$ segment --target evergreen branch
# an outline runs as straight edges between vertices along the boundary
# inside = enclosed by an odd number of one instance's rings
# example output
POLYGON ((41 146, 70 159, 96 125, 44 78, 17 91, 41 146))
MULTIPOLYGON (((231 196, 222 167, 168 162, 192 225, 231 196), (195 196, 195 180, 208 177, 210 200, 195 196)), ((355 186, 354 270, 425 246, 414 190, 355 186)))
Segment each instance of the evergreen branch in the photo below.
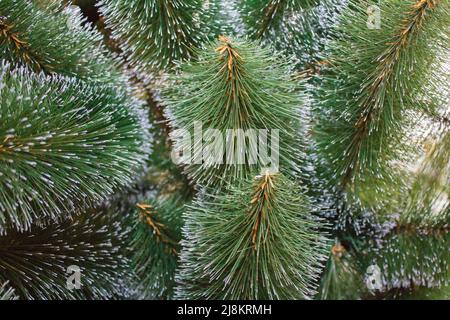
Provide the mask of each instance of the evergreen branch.
POLYGON ((43 71, 47 74, 58 74, 66 76, 74 76, 81 79, 93 82, 113 82, 117 83, 118 75, 112 67, 112 61, 106 56, 103 48, 99 46, 101 38, 89 28, 81 25, 83 21, 79 13, 63 5, 58 1, 45 2, 22 0, 1 0, 0 5, 0 57, 14 65, 26 65, 37 72, 43 71))
POLYGON ((22 233, 13 230, 7 234, 0 236, 0 282, 9 281, 9 284, 20 298, 41 300, 54 299, 107 299, 118 293, 122 282, 127 278, 128 259, 124 257, 120 247, 126 239, 124 231, 118 223, 112 220, 101 210, 92 210, 77 217, 72 221, 66 221, 61 224, 50 224, 44 228, 34 226, 29 231, 22 233), (80 272, 80 288, 71 290, 67 285, 71 272, 71 266, 77 267, 80 272))
POLYGON ((291 13, 309 9, 319 4, 320 0, 270 0, 266 2, 264 1, 247 0, 242 2, 241 10, 248 26, 251 28, 251 36, 256 39, 260 39, 264 36, 271 30, 278 27, 285 17, 291 13))
POLYGON ((201 28, 199 18, 203 15, 201 1, 195 0, 191 1, 183 0, 168 1, 162 0, 104 0, 100 2, 100 11, 106 18, 106 24, 113 32, 113 37, 121 40, 121 47, 125 54, 130 60, 133 66, 139 68, 141 72, 153 73, 166 70, 172 66, 175 60, 190 59, 193 55, 193 49, 200 46, 207 37, 201 28))
POLYGON ((332 39, 338 38, 335 27, 338 23, 341 12, 346 6, 347 0, 272 0, 268 1, 252 0, 244 0, 237 3, 239 12, 245 27, 244 31, 250 38, 258 40, 264 45, 269 45, 287 56, 291 57, 291 62, 297 70, 307 69, 316 61, 320 61, 326 56, 327 44, 332 39))
POLYGON ((326 265, 324 273, 321 278, 321 283, 318 294, 315 298, 323 300, 352 300, 361 298, 365 291, 364 284, 359 264, 353 252, 345 248, 340 242, 336 242, 331 249, 331 253, 326 265))
MULTIPOLYGON (((252 229, 252 234, 251 238, 254 249, 256 251, 259 244, 264 242, 265 230, 260 230, 260 226, 268 224, 267 218, 268 210, 270 213, 271 208, 273 181, 271 180, 276 177, 267 172, 263 178, 256 184, 255 189, 256 189, 253 197, 251 201, 251 206, 249 210, 249 214, 254 217, 254 225, 252 229)), ((268 228, 271 226, 267 226, 267 230, 268 228)))
POLYGON ((407 15, 400 30, 397 35, 395 41, 387 44, 388 48, 376 59, 378 65, 365 83, 361 85, 361 91, 366 91, 370 93, 359 101, 361 113, 355 124, 355 130, 351 138, 351 144, 347 149, 346 156, 348 160, 348 164, 342 178, 342 185, 345 187, 351 180, 354 173, 360 167, 359 158, 364 142, 368 137, 371 122, 377 122, 386 105, 382 98, 387 89, 387 87, 392 81, 403 50, 411 43, 413 36, 421 31, 427 17, 435 7, 438 1, 436 0, 420 0, 411 7, 413 9, 407 15))
POLYGON ((156 237, 157 241, 161 242, 167 246, 169 252, 174 255, 178 255, 177 249, 178 243, 175 239, 174 241, 172 237, 168 232, 167 227, 162 223, 158 221, 156 217, 158 213, 156 211, 152 205, 144 204, 137 204, 137 206, 140 210, 140 220, 147 225, 152 229, 156 237))
POLYGON ((180 267, 177 277, 177 298, 190 299, 301 299, 313 294, 324 257, 325 239, 319 229, 324 225, 309 214, 310 206, 307 198, 302 194, 299 187, 280 174, 276 176, 268 175, 259 176, 255 179, 248 180, 238 186, 232 186, 219 194, 208 194, 187 207, 183 246, 180 258, 180 267))
MULTIPOLYGON (((236 49, 232 48, 231 41, 228 37, 220 36, 219 39, 221 43, 215 50, 220 54, 220 59, 226 61, 226 65, 221 68, 219 72, 226 68, 228 73, 228 79, 233 81, 233 75, 234 69, 237 74, 235 78, 238 78, 240 75, 239 65, 238 60, 241 64, 243 61, 236 49)), ((233 86, 233 90, 234 88, 236 86, 233 86)), ((234 97, 234 90, 233 95, 234 97)))
POLYGON ((256 38, 261 38, 263 34, 267 31, 273 22, 274 19, 276 14, 282 15, 286 5, 287 0, 270 0, 266 7, 264 8, 263 13, 263 18, 257 34, 256 33, 256 38))
POLYGON ((351 1, 347 11, 343 16, 339 31, 342 36, 331 45, 330 67, 323 71, 318 77, 320 84, 314 94, 320 100, 314 111, 318 120, 314 132, 318 148, 322 177, 332 190, 342 191, 347 202, 352 202, 367 209, 390 212, 397 210, 408 181, 407 175, 405 154, 412 152, 411 142, 402 140, 407 123, 422 111, 440 107, 444 100, 441 96, 446 92, 442 85, 442 76, 430 68, 431 64, 439 70, 446 59, 442 53, 447 35, 443 30, 448 17, 448 1, 413 1, 401 2, 390 0, 381 5, 382 26, 379 30, 367 28, 367 9, 372 1, 351 1), (388 200, 384 194, 392 195, 388 200))
POLYGON ((123 46, 123 39, 116 39, 111 36, 112 31, 105 23, 105 18, 100 15, 97 25, 99 31, 103 34, 106 47, 114 54, 118 55, 120 59, 116 59, 119 65, 119 68, 122 68, 128 77, 129 82, 133 85, 135 95, 144 100, 151 111, 152 122, 159 126, 164 133, 163 139, 168 143, 170 130, 168 123, 169 121, 165 115, 161 105, 159 105, 156 98, 156 94, 134 69, 135 68, 130 61, 130 57, 125 54, 122 48, 123 46))
POLYGON ((157 90, 150 86, 155 85, 154 80, 149 84, 135 68, 130 60, 130 58, 123 50, 123 43, 124 39, 111 37, 112 31, 105 23, 105 17, 99 15, 99 19, 96 24, 99 30, 104 36, 104 42, 109 50, 114 54, 118 56, 117 63, 127 76, 133 90, 133 94, 143 101, 150 110, 150 121, 152 125, 150 130, 153 137, 153 151, 149 160, 150 169, 146 176, 145 182, 150 184, 152 188, 163 186, 159 191, 162 194, 170 194, 176 191, 184 193, 187 198, 191 197, 195 191, 185 175, 181 173, 178 167, 169 160, 171 148, 170 134, 171 130, 168 119, 165 114, 163 106, 159 103, 157 90))
MULTIPOLYGON (((279 131, 280 168, 287 174, 295 175, 299 173, 299 163, 303 157, 300 138, 297 130, 302 126, 298 109, 302 102, 294 89, 295 84, 289 76, 290 70, 285 60, 268 49, 264 49, 252 43, 233 41, 225 37, 220 37, 219 41, 210 44, 208 49, 198 53, 199 62, 181 64, 179 74, 170 77, 170 81, 162 92, 162 99, 171 118, 170 123, 173 129, 183 129, 193 134, 195 123, 201 123, 204 130, 215 129, 222 134, 229 135, 225 139, 226 151, 222 155, 221 165, 214 166, 207 162, 212 159, 203 159, 201 164, 195 161, 185 165, 185 170, 189 177, 202 186, 219 186, 252 176, 263 167, 269 165, 260 157, 252 164, 249 153, 255 146, 248 137, 244 137, 246 147, 241 148, 232 136, 250 130, 268 130, 268 139, 275 130, 279 131), (246 160, 244 164, 238 163, 238 156, 246 160)), ((193 155, 203 155, 202 145, 196 141, 193 146, 193 155)))
POLYGON ((20 39, 20 35, 16 32, 13 31, 13 25, 8 24, 6 17, 2 17, 0 20, 0 35, 2 35, 2 40, 0 41, 0 45, 4 45, 7 46, 9 41, 21 57, 21 60, 27 65, 31 68, 34 68, 36 72, 42 71, 48 74, 51 74, 51 70, 49 66, 46 66, 36 54, 30 47, 29 43, 25 41, 20 39))
POLYGON ((10 227, 22 230, 28 230, 32 223, 41 223, 44 218, 50 218, 56 221, 61 221, 67 218, 68 214, 105 200, 115 192, 130 184, 138 171, 142 170, 150 148, 145 115, 124 92, 117 87, 108 85, 92 87, 85 82, 61 77, 47 77, 43 74, 32 74, 25 68, 14 69, 9 64, 2 62, 0 77, 0 98, 2 107, 0 111, 0 222, 0 231, 4 231, 10 227))
POLYGON ((130 253, 133 269, 137 276, 137 286, 142 293, 143 298, 162 299, 168 299, 172 298, 175 284, 174 278, 176 269, 178 265, 178 255, 180 248, 181 235, 183 202, 173 196, 165 199, 151 200, 137 205, 137 211, 135 211, 127 218, 127 222, 131 227, 129 238, 130 253), (135 219, 137 214, 140 219, 135 219))

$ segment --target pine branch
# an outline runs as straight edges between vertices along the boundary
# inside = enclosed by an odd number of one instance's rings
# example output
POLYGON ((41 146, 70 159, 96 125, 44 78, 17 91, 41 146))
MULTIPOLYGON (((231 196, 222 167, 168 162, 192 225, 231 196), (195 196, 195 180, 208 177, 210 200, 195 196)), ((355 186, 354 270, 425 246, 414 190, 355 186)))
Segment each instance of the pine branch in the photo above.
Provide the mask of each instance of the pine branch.
POLYGON ((127 276, 128 260, 124 257, 120 247, 125 240, 125 233, 121 228, 119 224, 109 219, 105 213, 100 210, 92 210, 60 225, 52 224, 42 228, 34 226, 29 231, 22 233, 11 231, 6 235, 0 236, 0 283, 9 280, 9 284, 22 299, 106 299, 119 292, 122 282, 127 276), (80 273, 80 288, 69 289, 67 283, 75 284, 68 278, 72 275, 69 266, 78 266, 80 273))
POLYGON ((58 1, 42 3, 38 1, 16 0, 2 0, 0 4, 0 57, 15 65, 19 64, 27 66, 37 72, 43 71, 47 74, 57 74, 76 77, 85 80, 97 82, 108 82, 117 81, 118 75, 111 66, 111 60, 105 56, 103 49, 99 46, 101 38, 87 27, 82 26, 82 19, 79 13, 65 9, 58 1))
POLYGON ((421 31, 422 25, 424 24, 429 12, 434 9, 436 1, 430 0, 420 0, 412 6, 412 11, 407 14, 406 18, 399 31, 394 42, 388 44, 387 48, 377 59, 378 63, 371 77, 362 85, 360 91, 370 92, 360 102, 361 113, 355 124, 355 131, 352 136, 352 143, 348 151, 348 157, 350 162, 343 175, 342 184, 345 185, 349 182, 354 172, 358 170, 359 155, 364 142, 367 138, 372 121, 376 121, 383 109, 384 105, 384 101, 380 100, 398 70, 396 67, 399 63, 400 56, 412 42, 414 35, 421 31))
POLYGON ((355 254, 344 247, 341 243, 338 242, 332 247, 330 256, 327 262, 324 273, 321 278, 321 283, 318 294, 315 298, 323 300, 353 300, 361 298, 366 290, 361 272, 361 267, 356 259, 355 254))
POLYGON ((448 231, 444 233, 429 234, 416 232, 394 232, 387 236, 380 246, 376 246, 369 248, 367 259, 367 265, 377 265, 381 270, 383 287, 382 293, 393 289, 404 289, 424 287, 433 288, 448 285, 449 274, 450 270, 450 254, 448 249, 448 245, 450 238, 448 231))
POLYGON ((166 118, 161 106, 158 104, 155 91, 155 90, 150 87, 155 83, 148 84, 145 79, 143 79, 141 74, 135 70, 136 66, 133 66, 129 56, 123 51, 124 39, 113 38, 112 35, 113 31, 106 25, 105 16, 99 16, 99 20, 95 22, 98 29, 104 36, 104 43, 111 53, 116 56, 115 62, 116 61, 119 69, 121 69, 127 76, 129 81, 133 88, 133 94, 143 100, 152 112, 152 123, 156 124, 165 134, 164 139, 168 140, 168 135, 170 131, 168 124, 168 119, 166 118))
POLYGON ((320 0, 272 0, 268 1, 248 0, 241 3, 241 11, 247 26, 250 28, 250 34, 253 38, 260 39, 271 30, 278 27, 285 16, 297 12, 313 7, 319 4, 320 0))
POLYGON ((437 139, 428 146, 428 150, 416 173, 414 181, 410 189, 405 209, 401 214, 399 220, 399 225, 413 225, 430 230, 442 226, 448 225, 450 221, 450 132, 447 130, 437 139))
POLYGON ((203 16, 201 0, 177 0, 173 1, 157 0, 101 0, 100 5, 101 12, 106 18, 106 24, 113 32, 113 37, 119 41, 125 54, 129 58, 132 65, 147 73, 156 72, 167 69, 173 65, 174 61, 185 59, 190 59, 193 55, 193 49, 199 47, 206 38, 205 31, 201 28, 199 19, 203 16))
POLYGON ((137 206, 140 210, 140 218, 141 222, 151 229, 156 238, 156 242, 161 242, 165 246, 165 250, 169 251, 171 254, 175 255, 179 254, 177 249, 179 238, 177 241, 171 236, 164 223, 158 221, 158 213, 152 205, 146 204, 137 204, 137 206))
MULTIPOLYGON (((279 130, 279 148, 280 168, 288 175, 298 173, 298 165, 301 157, 301 143, 298 133, 300 126, 300 115, 298 109, 301 104, 298 94, 294 92, 294 84, 289 77, 290 70, 285 60, 268 49, 261 48, 252 43, 234 42, 224 36, 218 41, 211 44, 208 49, 199 53, 199 62, 182 64, 179 74, 170 78, 170 82, 163 92, 163 100, 168 109, 173 129, 182 129, 194 134, 194 125, 201 122, 204 132, 208 129, 217 129, 223 134, 239 135, 239 130, 245 131, 262 129, 269 130, 268 141, 275 130, 279 130)), ((207 158, 200 165, 196 160, 186 165, 186 173, 197 183, 204 186, 218 186, 250 177, 262 167, 268 166, 260 158, 253 164, 247 151, 240 148, 238 144, 227 136, 224 140, 228 151, 222 153, 222 165, 212 165, 207 162, 214 160, 207 158), (244 165, 238 162, 239 157, 246 159, 244 165)), ((203 155, 202 144, 195 142, 193 146, 193 155, 203 155)), ((246 137, 246 145, 249 149, 255 147, 246 137)))
POLYGON ((170 194, 175 192, 179 192, 186 198, 191 198, 195 192, 187 178, 180 170, 170 159, 171 146, 169 121, 164 112, 163 107, 160 103, 155 81, 147 83, 143 76, 134 70, 130 60, 123 51, 121 42, 124 39, 113 39, 111 36, 112 31, 105 25, 105 18, 99 15, 99 19, 96 23, 99 30, 104 36, 104 43, 111 52, 117 56, 118 67, 124 71, 133 90, 133 95, 144 101, 146 106, 150 111, 150 115, 149 119, 151 124, 150 133, 153 138, 153 151, 148 162, 149 164, 149 169, 146 175, 145 184, 149 187, 153 189, 157 188, 161 194, 170 194))
POLYGON ((13 47, 19 56, 22 61, 27 65, 34 68, 36 72, 42 71, 48 74, 52 74, 50 68, 44 64, 26 41, 22 40, 20 35, 14 31, 14 27, 12 24, 8 24, 8 22, 4 16, 0 22, 0 33, 2 37, 1 45, 13 47))
POLYGON ((178 256, 180 249, 182 219, 181 215, 183 207, 182 201, 172 198, 167 199, 147 201, 146 203, 139 203, 135 212, 128 219, 132 226, 130 237, 131 258, 134 270, 138 277, 138 285, 144 298, 161 299, 170 299, 173 295, 175 270, 178 265, 178 256))
POLYGON ((300 70, 307 69, 319 61, 324 60, 327 43, 337 37, 335 27, 338 23, 341 11, 345 8, 347 0, 308 0, 304 1, 292 0, 282 0, 264 1, 247 0, 239 1, 237 5, 245 27, 244 33, 251 38, 259 40, 264 45, 269 45, 291 58, 291 64, 295 64, 295 69, 300 70))
MULTIPOLYGON (((446 36, 443 30, 448 17, 448 2, 442 1, 400 1, 393 0, 382 2, 381 11, 383 24, 380 30, 368 28, 366 11, 371 1, 351 1, 348 12, 343 16, 340 31, 344 37, 335 42, 332 49, 331 68, 321 75, 321 84, 317 91, 319 105, 316 109, 318 121, 315 131, 315 137, 318 143, 323 168, 325 172, 324 178, 332 188, 343 189, 349 198, 366 206, 378 209, 383 206, 377 203, 385 194, 402 190, 401 165, 392 166, 408 146, 400 143, 407 119, 405 111, 415 112, 429 109, 430 101, 437 102, 441 100, 438 93, 442 88, 441 78, 428 66, 442 64, 445 58, 442 54, 446 36), (437 89, 429 91, 429 87, 437 89)), ((397 201, 396 195, 391 198, 397 201)))
POLYGON ((281 175, 271 175, 267 174, 248 181, 240 187, 230 187, 227 191, 217 195, 211 194, 189 206, 185 214, 186 226, 183 230, 184 238, 177 281, 179 285, 176 291, 177 298, 190 299, 298 299, 313 295, 324 256, 325 239, 319 229, 324 226, 310 215, 310 205, 307 198, 300 192, 300 188, 281 175))
POLYGON ((49 78, 42 74, 36 75, 23 68, 14 70, 9 64, 2 62, 0 78, 0 97, 1 101, 0 118, 0 225, 1 232, 11 227, 27 231, 32 223, 39 223, 45 218, 61 221, 69 217, 70 213, 105 200, 114 193, 132 182, 136 173, 143 169, 149 150, 146 117, 120 88, 108 85, 92 87, 81 81, 59 77, 49 78))

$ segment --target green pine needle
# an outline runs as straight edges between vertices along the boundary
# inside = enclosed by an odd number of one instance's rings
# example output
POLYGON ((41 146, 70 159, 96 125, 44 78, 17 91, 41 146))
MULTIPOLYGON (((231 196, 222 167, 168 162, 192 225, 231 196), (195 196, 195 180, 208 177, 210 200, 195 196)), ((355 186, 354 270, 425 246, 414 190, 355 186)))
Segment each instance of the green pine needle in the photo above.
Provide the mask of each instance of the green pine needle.
POLYGON ((316 6, 320 3, 320 0, 271 0, 267 1, 255 0, 246 0, 239 3, 242 16, 247 27, 249 29, 248 32, 252 38, 259 39, 261 38, 274 29, 278 28, 283 20, 287 18, 288 16, 316 6))
POLYGON ((363 279, 359 265, 354 253, 347 250, 341 243, 337 243, 331 248, 331 253, 326 265, 324 273, 321 278, 321 282, 317 299, 326 300, 352 300, 361 298, 365 291, 363 279))

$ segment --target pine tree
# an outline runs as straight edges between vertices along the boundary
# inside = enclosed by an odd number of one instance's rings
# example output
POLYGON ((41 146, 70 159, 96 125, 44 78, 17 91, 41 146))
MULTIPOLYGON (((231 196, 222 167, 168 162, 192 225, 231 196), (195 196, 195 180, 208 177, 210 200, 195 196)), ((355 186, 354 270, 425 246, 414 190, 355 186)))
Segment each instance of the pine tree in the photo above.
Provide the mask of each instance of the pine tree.
POLYGON ((110 298, 181 299, 449 299, 450 148, 449 129, 448 48, 449 0, 230 0, 117 0, 81 1, 0 0, 0 299, 106 299, 110 298), (258 152, 250 132, 264 131, 270 149, 274 131, 279 133, 279 149, 268 150, 270 155, 279 158, 279 167, 258 152), (70 290, 67 283, 70 266, 81 270, 81 289, 70 290), (73 5, 78 5, 90 21, 83 19, 73 5))

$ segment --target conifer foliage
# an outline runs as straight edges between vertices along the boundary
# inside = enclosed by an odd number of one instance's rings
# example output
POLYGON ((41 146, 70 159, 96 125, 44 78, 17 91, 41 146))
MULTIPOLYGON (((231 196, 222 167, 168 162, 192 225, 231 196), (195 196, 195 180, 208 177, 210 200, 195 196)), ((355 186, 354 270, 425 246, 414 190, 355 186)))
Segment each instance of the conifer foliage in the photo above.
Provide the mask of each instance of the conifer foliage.
POLYGON ((132 225, 131 232, 129 237, 133 268, 139 278, 138 285, 141 289, 143 298, 166 299, 173 297, 175 271, 178 265, 178 258, 180 251, 180 246, 182 222, 181 216, 183 207, 180 199, 162 199, 158 200, 151 200, 137 204, 136 211, 128 218, 132 225))
POLYGON ((117 73, 108 66, 113 61, 103 54, 105 50, 100 47, 101 36, 81 25, 82 17, 74 10, 64 9, 58 1, 49 1, 45 2, 40 1, 8 0, 1 0, 0 5, 0 45, 1 58, 13 64, 20 64, 29 66, 34 71, 75 77, 90 81, 111 81, 111 77, 117 73))
POLYGON ((300 299, 312 296, 324 256, 325 238, 319 229, 324 225, 312 217, 310 201, 301 193, 300 188, 284 176, 267 173, 248 180, 240 188, 232 187, 226 193, 218 195, 207 195, 204 199, 194 202, 186 211, 187 225, 185 229, 179 277, 178 297, 185 299, 300 299))
POLYGON ((36 226, 25 232, 10 231, 7 235, 0 237, 0 282, 9 281, 9 284, 22 299, 100 299, 107 298, 119 293, 121 282, 127 276, 128 260, 122 254, 120 245, 125 239, 125 233, 122 227, 111 219, 101 210, 89 211, 73 220, 67 220, 61 224, 42 227, 36 226), (81 279, 80 288, 71 290, 67 286, 67 275, 71 274, 72 266, 79 267, 81 279))
POLYGON ((279 0, 261 1, 255 0, 257 1, 241 1, 241 8, 244 13, 243 17, 252 37, 257 38, 261 38, 271 31, 279 28, 284 20, 291 15, 305 10, 310 9, 319 4, 320 0, 279 0))
POLYGON ((421 113, 434 114, 437 105, 441 109, 449 99, 448 88, 442 87, 442 64, 448 57, 445 53, 446 39, 448 35, 443 32, 449 12, 448 1, 385 1, 380 8, 384 26, 379 29, 367 29, 367 8, 373 2, 367 1, 353 1, 351 10, 343 14, 340 30, 344 36, 333 44, 330 56, 330 67, 316 93, 319 97, 317 137, 319 151, 323 156, 331 184, 347 191, 368 207, 377 207, 384 192, 396 193, 402 189, 402 154, 407 152, 409 145, 402 138, 409 123, 416 122, 421 113), (438 63, 436 69, 429 69, 434 63, 438 63))
POLYGON ((177 0, 173 1, 157 0, 103 0, 100 4, 108 26, 112 29, 114 38, 122 43, 122 48, 130 61, 144 70, 156 71, 170 67, 175 60, 188 59, 193 55, 193 49, 201 45, 205 38, 205 34, 200 25, 203 13, 202 8, 202 1, 196 0, 177 0))
POLYGON ((128 259, 122 255, 123 228, 101 209, 93 209, 133 182, 143 169, 150 150, 150 139, 147 116, 139 102, 129 94, 129 89, 103 48, 100 35, 90 28, 82 25, 83 19, 80 14, 57 1, 17 1, 1 0, 0 5, 0 185, 0 278, 4 297, 18 297, 22 299, 103 299, 119 293, 122 281, 129 272, 128 259), (75 289, 68 287, 68 277, 74 269, 81 273, 79 286, 75 289))
POLYGON ((3 62, 2 67, 0 94, 2 103, 0 133, 3 138, 0 147, 1 176, 0 207, 0 225, 4 230, 9 224, 18 229, 29 229, 32 222, 38 222, 47 217, 60 221, 84 206, 105 200, 117 190, 132 181, 134 174, 143 164, 145 154, 141 147, 146 145, 140 124, 140 114, 134 111, 132 106, 113 86, 90 86, 73 79, 58 77, 49 78, 43 74, 34 74, 24 67, 13 70, 11 65, 3 62))
MULTIPOLYGON (((338 211, 352 221, 354 232, 361 233, 358 218, 371 216, 372 223, 364 241, 353 239, 348 240, 349 231, 340 237, 347 242, 344 249, 355 256, 363 273, 370 265, 380 268, 380 279, 382 283, 376 291, 363 290, 361 297, 401 298, 408 290, 419 291, 417 286, 437 288, 445 285, 449 275, 447 251, 448 245, 448 168, 450 156, 448 147, 448 117, 449 93, 445 78, 448 55, 448 22, 450 6, 448 1, 393 1, 378 2, 372 1, 350 1, 348 8, 343 11, 337 31, 339 35, 330 45, 325 67, 317 77, 318 85, 314 87, 312 93, 317 104, 313 109, 316 118, 315 133, 318 155, 318 169, 324 186, 340 197, 338 211), (368 7, 380 14, 380 26, 369 26, 368 7), (388 228, 377 221, 394 224, 388 228)), ((335 279, 334 296, 346 294, 350 281, 335 279)), ((325 278, 330 277, 335 268, 331 263, 325 272, 325 278)), ((355 283, 353 292, 359 287, 355 283)))
POLYGON ((252 148, 254 144, 246 138, 238 135, 244 135, 247 130, 252 130, 265 129, 269 146, 272 138, 273 130, 279 130, 279 151, 280 165, 287 174, 294 174, 301 159, 300 138, 297 133, 301 126, 301 122, 299 108, 302 102, 290 78, 289 68, 285 60, 268 49, 262 48, 253 43, 235 42, 226 37, 221 37, 220 40, 212 43, 198 55, 199 62, 183 64, 179 73, 173 76, 167 90, 163 91, 163 102, 169 110, 172 128, 185 130, 192 134, 193 144, 191 159, 187 159, 186 173, 200 185, 215 186, 240 180, 259 173, 260 168, 271 165, 269 160, 261 157, 251 158, 250 152, 243 154, 240 149, 243 143, 252 148), (197 157, 202 157, 204 145, 202 140, 210 144, 212 149, 223 141, 227 148, 218 148, 218 156, 222 165, 217 166, 214 156, 204 160, 203 164, 197 165, 197 157), (202 124, 201 130, 206 134, 199 142, 195 136, 196 124, 202 124), (217 129, 222 133, 221 137, 207 135, 207 129, 217 129), (241 145, 238 139, 246 139, 241 145), (240 157, 248 159, 244 161, 239 161, 240 157))
POLYGON ((449 136, 450 96, 448 78, 450 0, 85 0, 0 0, 0 300, 23 299, 375 299, 444 299, 449 297, 450 141, 449 136))

